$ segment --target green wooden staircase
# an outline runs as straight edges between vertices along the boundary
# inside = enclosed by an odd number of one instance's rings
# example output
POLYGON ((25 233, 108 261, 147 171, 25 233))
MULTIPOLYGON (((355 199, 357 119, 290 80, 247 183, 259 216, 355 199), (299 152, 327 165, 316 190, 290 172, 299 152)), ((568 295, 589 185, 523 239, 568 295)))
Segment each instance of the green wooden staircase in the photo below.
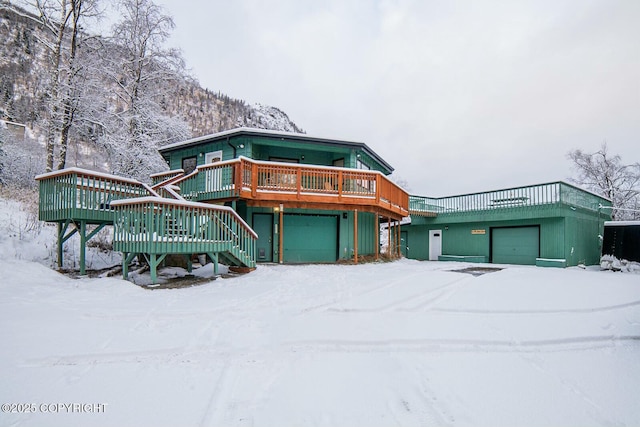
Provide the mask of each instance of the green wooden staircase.
POLYGON ((135 256, 142 255, 148 260, 153 283, 157 283, 157 268, 168 254, 180 254, 187 257, 189 267, 192 254, 206 254, 213 260, 216 274, 219 260, 231 265, 250 268, 255 268, 255 242, 258 236, 235 211, 229 207, 186 201, 171 187, 174 176, 153 177, 155 185, 151 187, 138 181, 76 168, 70 168, 36 176, 39 185, 39 220, 58 223, 58 266, 63 267, 63 245, 74 233, 79 233, 81 241, 80 256, 80 274, 85 274, 85 262, 86 242, 106 225, 114 225, 114 250, 123 252, 123 275, 126 279, 128 275, 127 267, 135 256), (88 230, 88 225, 94 225, 93 231, 88 230))

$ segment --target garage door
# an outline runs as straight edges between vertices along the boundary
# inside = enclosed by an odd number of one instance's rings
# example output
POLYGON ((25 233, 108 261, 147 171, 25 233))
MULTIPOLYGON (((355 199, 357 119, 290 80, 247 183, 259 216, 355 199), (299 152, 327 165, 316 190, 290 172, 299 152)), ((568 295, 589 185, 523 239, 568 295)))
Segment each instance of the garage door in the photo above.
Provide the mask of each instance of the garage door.
POLYGON ((508 264, 535 265, 537 256, 539 258, 539 226, 533 227, 495 228, 491 229, 492 248, 492 263, 508 264))
POLYGON ((316 215, 304 215, 284 214, 284 221, 283 246, 284 248, 283 259, 285 263, 292 263, 335 262, 337 259, 338 243, 338 216, 316 215))

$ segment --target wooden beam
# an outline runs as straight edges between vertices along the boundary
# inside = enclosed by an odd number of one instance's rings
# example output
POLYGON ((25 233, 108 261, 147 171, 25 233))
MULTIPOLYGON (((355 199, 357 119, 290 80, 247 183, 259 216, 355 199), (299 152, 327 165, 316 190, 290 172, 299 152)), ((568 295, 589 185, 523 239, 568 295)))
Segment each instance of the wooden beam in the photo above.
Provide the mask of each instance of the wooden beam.
MULTIPOLYGON (((354 209, 354 205, 345 203, 337 203, 333 204, 323 203, 314 203, 299 201, 286 201, 264 200, 247 200, 247 206, 255 207, 278 208, 281 204, 287 209, 308 209, 325 210, 350 211, 354 209)), ((368 212, 398 220, 402 218, 395 212, 373 206, 356 205, 360 212, 368 212)))

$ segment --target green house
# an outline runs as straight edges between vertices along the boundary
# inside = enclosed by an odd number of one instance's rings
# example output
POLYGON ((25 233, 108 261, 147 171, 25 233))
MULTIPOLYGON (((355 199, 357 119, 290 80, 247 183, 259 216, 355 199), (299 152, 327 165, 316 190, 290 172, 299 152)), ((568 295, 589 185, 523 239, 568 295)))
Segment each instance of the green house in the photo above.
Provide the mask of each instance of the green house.
POLYGON ((410 223, 401 230, 402 252, 409 258, 425 260, 441 260, 566 267, 581 264, 591 265, 599 263, 604 223, 610 219, 610 200, 563 182, 544 184, 448 197, 436 198, 410 196, 410 223))
POLYGON ((153 177, 155 186, 173 184, 186 200, 230 206, 257 232, 256 262, 311 263, 355 259, 359 256, 379 256, 379 225, 381 221, 399 221, 408 214, 409 195, 386 177, 394 170, 389 164, 364 143, 312 137, 306 135, 246 128, 240 128, 162 146, 159 151, 167 162, 171 170, 153 177))

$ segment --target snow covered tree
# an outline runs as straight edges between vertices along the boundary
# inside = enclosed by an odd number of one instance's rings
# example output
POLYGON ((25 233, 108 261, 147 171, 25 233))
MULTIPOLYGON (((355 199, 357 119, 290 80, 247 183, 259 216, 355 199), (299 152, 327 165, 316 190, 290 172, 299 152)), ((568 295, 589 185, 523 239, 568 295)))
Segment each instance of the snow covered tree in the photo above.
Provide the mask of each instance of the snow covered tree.
POLYGON ((625 220, 640 219, 640 163, 624 165, 619 155, 612 155, 608 153, 606 141, 596 153, 586 153, 579 149, 568 152, 568 158, 573 162, 577 175, 576 179, 571 177, 570 181, 598 194, 602 195, 612 200, 613 205, 612 218, 616 220, 625 220))
POLYGON ((107 148, 110 154, 110 162, 114 172, 141 179, 147 180, 150 173, 161 171, 167 167, 157 150, 157 146, 191 137, 189 128, 183 119, 169 116, 163 107, 163 100, 174 96, 184 78, 185 64, 179 51, 163 47, 175 25, 172 18, 164 14, 161 8, 150 0, 121 0, 118 5, 122 20, 114 25, 111 46, 104 51, 105 71, 115 87, 113 105, 116 105, 101 141, 107 148))
POLYGON ((26 13, 21 9, 14 7, 13 11, 25 18, 35 20, 48 36, 38 39, 49 50, 48 81, 44 99, 45 103, 45 110, 43 126, 45 130, 46 172, 54 169, 56 147, 59 147, 57 169, 65 168, 68 142, 77 107, 79 90, 78 85, 82 70, 76 63, 76 57, 82 34, 80 30, 80 22, 85 18, 96 15, 97 5, 98 0, 28 0, 23 2, 26 8, 37 11, 37 16, 30 13, 26 13))

